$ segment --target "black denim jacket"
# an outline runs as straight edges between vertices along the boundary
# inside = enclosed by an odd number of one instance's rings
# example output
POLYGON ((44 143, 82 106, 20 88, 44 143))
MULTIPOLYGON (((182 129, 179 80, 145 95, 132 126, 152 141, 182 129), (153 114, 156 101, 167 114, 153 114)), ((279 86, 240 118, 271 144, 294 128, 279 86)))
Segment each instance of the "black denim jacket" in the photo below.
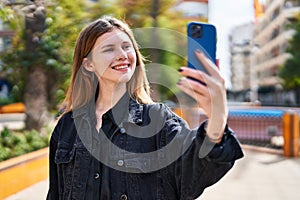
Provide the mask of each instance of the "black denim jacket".
POLYGON ((232 167, 236 159, 244 157, 239 143, 231 129, 226 127, 224 136, 221 143, 214 145, 208 141, 205 135, 204 122, 194 131, 189 130, 186 122, 176 115, 166 106, 162 104, 152 104, 142 105, 130 99, 118 103, 113 109, 102 116, 102 131, 97 131, 95 127, 96 123, 93 106, 88 106, 82 109, 64 114, 58 122, 53 132, 50 142, 50 182, 47 200, 67 200, 72 199, 81 200, 86 199, 90 200, 125 199, 135 200, 139 199, 172 200, 179 199, 184 200, 197 198, 203 193, 204 189, 220 180, 232 167))

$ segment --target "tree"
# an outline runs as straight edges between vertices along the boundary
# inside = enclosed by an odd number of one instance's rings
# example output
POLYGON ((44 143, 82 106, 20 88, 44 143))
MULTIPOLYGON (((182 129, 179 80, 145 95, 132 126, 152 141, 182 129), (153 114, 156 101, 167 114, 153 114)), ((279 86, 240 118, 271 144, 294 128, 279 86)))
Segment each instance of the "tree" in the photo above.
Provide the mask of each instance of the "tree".
POLYGON ((284 85, 285 88, 290 89, 294 89, 296 92, 296 98, 299 104, 300 94, 300 44, 300 15, 299 13, 296 17, 296 21, 289 26, 294 30, 294 34, 292 38, 289 42, 289 45, 286 51, 290 54, 290 56, 286 61, 282 67, 279 72, 279 77, 283 79, 284 85))
MULTIPOLYGON (((119 18, 124 18, 133 28, 152 27, 158 27, 169 28, 184 33, 186 22, 182 20, 181 15, 172 11, 175 0, 149 0, 143 1, 121 0, 115 1, 103 0, 93 3, 88 1, 76 0, 54 0, 50 1, 36 0, 31 2, 26 0, 31 5, 19 5, 12 7, 15 11, 14 14, 15 18, 9 21, 16 33, 12 43, 12 48, 5 55, 1 55, 1 59, 5 68, 12 73, 8 75, 12 83, 14 83, 20 94, 18 99, 25 102, 27 110, 27 121, 26 125, 27 129, 35 129, 39 130, 47 121, 48 111, 53 109, 64 96, 66 88, 69 84, 69 76, 71 69, 72 58, 75 41, 78 34, 81 29, 87 22, 106 14, 113 15, 119 18), (39 29, 36 28, 34 20, 38 20, 40 24, 39 29), (26 24, 24 17, 24 10, 26 15, 26 24), (51 2, 51 4, 46 4, 43 2, 51 2)), ((184 59, 179 56, 166 51, 162 48, 155 59, 151 53, 151 49, 142 49, 143 54, 153 62, 178 68, 182 64, 184 59)), ((168 35, 158 35, 157 37, 160 44, 174 48, 185 48, 183 41, 177 41, 168 35)), ((160 78, 169 79, 173 84, 177 78, 160 71, 156 73, 160 78)), ((172 93, 166 91, 164 87, 160 87, 160 93, 164 96, 160 99, 167 99, 172 93)), ((152 42, 151 37, 145 36, 144 39, 152 42)), ((0 16, 3 15, 1 9, 0 16)))
MULTIPOLYGON (((79 0, 59 0, 51 1, 51 4, 45 4, 49 1, 37 0, 31 2, 27 5, 17 5, 13 7, 15 11, 15 19, 23 19, 23 24, 14 29, 16 33, 13 41, 11 50, 6 53, 2 56, 2 60, 6 69, 12 69, 11 79, 20 89, 20 99, 25 102, 26 110, 26 128, 39 130, 48 122, 49 116, 49 110, 53 108, 57 102, 57 98, 64 90, 64 84, 68 75, 71 70, 70 63, 71 65, 73 51, 76 38, 85 21, 84 12, 85 5, 79 0)), ((16 24, 15 20, 10 23, 16 24)), ((16 21, 21 22, 21 20, 16 21)))

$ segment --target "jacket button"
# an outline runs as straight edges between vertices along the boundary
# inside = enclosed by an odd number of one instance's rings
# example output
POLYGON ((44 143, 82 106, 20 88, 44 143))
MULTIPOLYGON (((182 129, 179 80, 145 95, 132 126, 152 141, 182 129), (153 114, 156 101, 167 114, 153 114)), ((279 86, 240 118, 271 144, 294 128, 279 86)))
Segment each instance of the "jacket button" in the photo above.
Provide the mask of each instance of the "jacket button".
POLYGON ((108 118, 107 114, 103 114, 102 119, 108 119, 108 118))
POLYGON ((122 160, 118 160, 117 163, 117 165, 121 167, 122 166, 124 165, 124 161, 122 160))
POLYGON ((96 180, 100 178, 100 174, 98 172, 94 174, 94 179, 96 180))
POLYGON ((122 134, 126 133, 126 129, 122 127, 120 129, 120 133, 122 134))
POLYGON ((127 198, 128 200, 127 195, 123 194, 122 196, 121 194, 120 200, 127 200, 127 198))

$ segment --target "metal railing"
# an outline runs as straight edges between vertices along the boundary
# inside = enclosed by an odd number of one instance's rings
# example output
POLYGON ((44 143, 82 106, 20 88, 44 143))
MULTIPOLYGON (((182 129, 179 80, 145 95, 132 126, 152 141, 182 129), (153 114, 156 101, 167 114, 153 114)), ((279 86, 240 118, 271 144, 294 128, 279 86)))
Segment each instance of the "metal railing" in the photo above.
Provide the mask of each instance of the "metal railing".
POLYGON ((283 110, 271 110, 265 109, 267 110, 257 109, 230 109, 228 119, 228 124, 235 132, 238 138, 242 143, 258 145, 272 147, 277 147, 281 148, 281 144, 272 143, 272 138, 277 137, 283 136, 283 123, 282 119, 284 112, 283 110))
MULTIPOLYGON (((234 106, 229 108, 228 124, 230 128, 234 130, 235 134, 242 144, 247 144, 279 149, 283 150, 283 154, 286 156, 300 156, 300 135, 299 131, 300 123, 299 119, 300 113, 300 109, 287 107, 275 107, 253 106, 234 106)), ((195 128, 202 121, 206 119, 205 115, 199 109, 191 108, 180 109, 179 107, 173 110, 185 119, 189 124, 191 128, 195 128)))

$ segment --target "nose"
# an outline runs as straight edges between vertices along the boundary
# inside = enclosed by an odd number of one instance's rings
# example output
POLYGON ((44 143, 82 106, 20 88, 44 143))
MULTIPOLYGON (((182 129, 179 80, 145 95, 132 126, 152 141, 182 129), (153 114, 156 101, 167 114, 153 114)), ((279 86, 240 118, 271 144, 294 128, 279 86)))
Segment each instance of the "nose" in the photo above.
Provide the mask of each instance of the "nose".
POLYGON ((117 58, 116 56, 116 60, 126 60, 127 58, 127 52, 125 51, 121 48, 118 53, 117 58))

